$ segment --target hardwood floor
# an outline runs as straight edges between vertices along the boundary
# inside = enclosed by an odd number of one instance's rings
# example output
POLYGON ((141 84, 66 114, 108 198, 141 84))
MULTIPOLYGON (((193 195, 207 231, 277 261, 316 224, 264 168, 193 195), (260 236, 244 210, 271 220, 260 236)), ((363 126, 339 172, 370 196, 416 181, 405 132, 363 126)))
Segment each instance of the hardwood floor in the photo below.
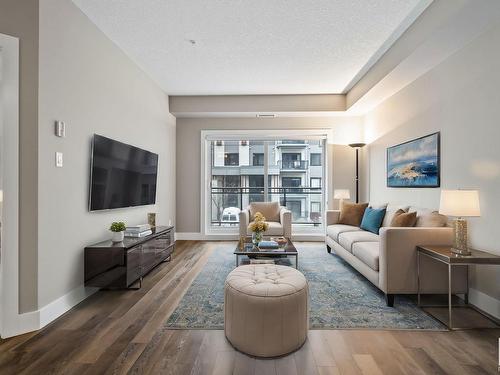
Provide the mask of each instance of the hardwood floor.
POLYGON ((101 291, 84 301, 52 324, 40 331, 0 341, 0 374, 254 374, 319 374, 472 374, 497 373, 499 329, 471 330, 448 332, 388 331, 366 330, 311 330, 307 341, 301 349, 286 357, 271 360, 255 359, 235 351, 225 339, 223 330, 173 330, 164 328, 162 323, 167 319, 209 256, 219 246, 234 246, 227 242, 206 242, 180 241, 177 245, 173 260, 158 267, 146 277, 140 290, 120 291, 101 291))

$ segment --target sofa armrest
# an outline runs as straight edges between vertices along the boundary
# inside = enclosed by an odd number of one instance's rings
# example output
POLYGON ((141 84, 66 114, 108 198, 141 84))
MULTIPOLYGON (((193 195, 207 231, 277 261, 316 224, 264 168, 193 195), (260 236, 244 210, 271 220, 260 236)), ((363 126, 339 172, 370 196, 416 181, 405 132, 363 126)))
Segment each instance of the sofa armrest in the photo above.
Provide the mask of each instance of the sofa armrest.
POLYGON ((280 222, 283 228, 283 235, 286 237, 290 238, 291 236, 292 215, 291 211, 284 207, 282 207, 280 211, 280 222))
POLYGON ((330 225, 337 224, 339 220, 340 216, 340 210, 327 210, 326 213, 327 225, 330 225))
POLYGON ((240 237, 242 236, 246 236, 247 234, 247 230, 249 223, 249 219, 250 215, 248 210, 246 209, 239 212, 239 231, 240 237))
MULTIPOLYGON (((453 242, 453 229, 448 227, 432 228, 381 228, 380 233, 379 276, 379 288, 386 293, 417 293, 417 253, 416 246, 421 245, 431 245, 450 246, 453 242)), ((447 290, 447 272, 446 265, 426 257, 421 257, 421 291, 429 293, 439 293, 447 290)), ((466 292, 466 269, 457 269, 453 277, 452 289, 457 292, 466 292)))

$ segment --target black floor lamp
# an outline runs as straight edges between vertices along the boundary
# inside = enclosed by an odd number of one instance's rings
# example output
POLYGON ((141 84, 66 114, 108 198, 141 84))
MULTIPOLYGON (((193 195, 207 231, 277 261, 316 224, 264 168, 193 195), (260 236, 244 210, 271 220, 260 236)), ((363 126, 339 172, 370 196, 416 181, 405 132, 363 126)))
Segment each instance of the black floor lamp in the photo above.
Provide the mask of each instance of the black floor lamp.
POLYGON ((351 146, 349 147, 355 148, 356 154, 356 175, 355 179, 356 183, 356 203, 359 203, 359 150, 367 144, 363 143, 353 143, 348 145, 351 146))

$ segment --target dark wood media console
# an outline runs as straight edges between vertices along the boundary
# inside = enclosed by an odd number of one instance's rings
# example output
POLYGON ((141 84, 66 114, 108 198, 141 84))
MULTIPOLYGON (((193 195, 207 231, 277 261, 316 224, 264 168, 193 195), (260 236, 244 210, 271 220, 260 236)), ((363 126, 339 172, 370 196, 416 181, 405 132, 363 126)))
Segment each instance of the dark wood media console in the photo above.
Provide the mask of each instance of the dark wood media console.
POLYGON ((84 262, 85 286, 105 288, 128 288, 139 279, 140 287, 144 276, 160 263, 171 259, 172 254, 175 246, 173 226, 158 226, 152 229, 153 234, 140 238, 135 238, 125 237, 123 242, 115 243, 110 240, 102 242, 86 247, 84 253, 84 262))

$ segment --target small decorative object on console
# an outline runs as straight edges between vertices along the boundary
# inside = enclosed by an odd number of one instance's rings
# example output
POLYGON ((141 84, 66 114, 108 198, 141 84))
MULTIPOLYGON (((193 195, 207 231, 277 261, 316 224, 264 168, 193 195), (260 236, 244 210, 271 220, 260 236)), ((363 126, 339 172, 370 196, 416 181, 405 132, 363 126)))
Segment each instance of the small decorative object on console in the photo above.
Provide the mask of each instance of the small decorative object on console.
POLYGON ((124 222, 113 222, 110 227, 109 229, 112 233, 113 234, 112 239, 113 242, 122 242, 124 238, 124 232, 126 228, 126 226, 124 222))
POLYGON ((156 225, 156 213, 149 213, 147 214, 148 220, 148 224, 149 222, 150 227, 154 228, 156 225))

